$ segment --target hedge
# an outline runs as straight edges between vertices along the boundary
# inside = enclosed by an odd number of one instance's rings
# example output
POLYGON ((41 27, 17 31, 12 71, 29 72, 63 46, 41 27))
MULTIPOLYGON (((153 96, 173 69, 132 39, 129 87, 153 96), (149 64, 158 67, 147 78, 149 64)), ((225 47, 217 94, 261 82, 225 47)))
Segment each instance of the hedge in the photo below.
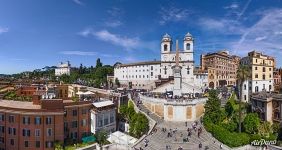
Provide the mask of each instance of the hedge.
POLYGON ((215 125, 211 123, 205 123, 205 127, 207 131, 211 132, 215 138, 226 145, 228 145, 230 147, 236 147, 244 145, 249 144, 250 140, 250 138, 248 134, 244 133, 229 132, 228 130, 218 125, 215 125))

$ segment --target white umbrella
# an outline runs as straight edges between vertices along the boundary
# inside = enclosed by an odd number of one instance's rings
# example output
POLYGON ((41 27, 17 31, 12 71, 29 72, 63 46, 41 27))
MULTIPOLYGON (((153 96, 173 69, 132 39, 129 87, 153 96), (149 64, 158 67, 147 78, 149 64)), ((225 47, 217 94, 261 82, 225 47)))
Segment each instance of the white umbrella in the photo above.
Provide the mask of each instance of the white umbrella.
POLYGON ((83 95, 85 93, 80 91, 75 94, 79 95, 83 95))
POLYGON ((88 91, 83 94, 85 95, 94 95, 94 93, 90 91, 88 91))

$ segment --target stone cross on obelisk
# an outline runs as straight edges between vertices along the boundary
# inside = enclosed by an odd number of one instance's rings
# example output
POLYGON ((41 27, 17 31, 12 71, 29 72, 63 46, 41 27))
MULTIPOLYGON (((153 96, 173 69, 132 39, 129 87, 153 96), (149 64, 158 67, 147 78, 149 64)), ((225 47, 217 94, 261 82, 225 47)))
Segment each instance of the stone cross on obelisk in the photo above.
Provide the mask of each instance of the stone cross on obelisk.
POLYGON ((176 96, 181 96, 181 87, 182 89, 181 85, 182 83, 181 68, 179 65, 179 53, 178 44, 178 40, 176 40, 176 49, 175 62, 175 66, 173 66, 174 78, 174 82, 173 95, 176 96))

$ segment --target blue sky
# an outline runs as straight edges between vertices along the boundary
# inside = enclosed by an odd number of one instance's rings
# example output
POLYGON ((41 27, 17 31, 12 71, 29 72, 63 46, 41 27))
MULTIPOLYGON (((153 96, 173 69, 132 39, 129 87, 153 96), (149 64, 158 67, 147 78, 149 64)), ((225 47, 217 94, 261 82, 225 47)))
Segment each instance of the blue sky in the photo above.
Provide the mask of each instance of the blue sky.
POLYGON ((62 61, 70 60, 73 66, 77 66, 81 63, 88 66, 95 65, 96 60, 99 56, 104 64, 113 64, 118 61, 124 63, 160 59, 160 41, 163 34, 167 33, 171 35, 174 41, 176 39, 182 40, 183 36, 188 32, 192 34, 195 40, 195 60, 198 65, 200 54, 225 49, 229 50, 232 54, 236 54, 240 56, 246 56, 248 52, 255 49, 277 58, 277 65, 282 67, 282 0, 269 0, 265 1, 257 0, 222 0, 218 1, 210 0, 182 0, 176 1, 164 0, 160 1, 156 0, 112 0, 114 1, 79 0, 0 0, 0 73, 14 73, 55 65, 62 61))

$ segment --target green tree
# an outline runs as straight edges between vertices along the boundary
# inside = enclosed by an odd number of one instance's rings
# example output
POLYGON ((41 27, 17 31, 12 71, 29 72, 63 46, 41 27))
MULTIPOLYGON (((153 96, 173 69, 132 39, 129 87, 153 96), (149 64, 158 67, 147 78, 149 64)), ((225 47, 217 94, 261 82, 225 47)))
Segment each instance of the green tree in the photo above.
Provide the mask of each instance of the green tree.
POLYGON ((63 146, 63 143, 59 141, 55 141, 54 147, 55 145, 55 150, 64 150, 62 144, 63 146))
POLYGON ((235 110, 234 107, 233 103, 234 104, 231 100, 230 100, 229 99, 225 106, 225 112, 226 112, 228 117, 231 117, 233 114, 235 110))
POLYGON ((239 89, 239 133, 241 133, 242 112, 241 107, 242 95, 243 87, 243 83, 250 78, 251 74, 250 68, 248 66, 244 65, 240 65, 237 71, 237 79, 240 91, 239 89))
POLYGON ((116 83, 117 87, 120 87, 120 83, 118 79, 119 78, 115 78, 115 85, 116 83))
POLYGON ((130 123, 129 133, 133 136, 139 138, 149 130, 149 122, 147 118, 144 114, 140 113, 135 113, 132 117, 132 119, 130 123))
POLYGON ((95 136, 98 144, 99 144, 100 147, 107 143, 107 132, 103 130, 99 131, 98 131, 95 136))
POLYGON ((127 112, 128 109, 128 106, 125 105, 121 105, 119 109, 119 112, 123 118, 126 118, 128 113, 127 114, 128 110, 127 112))
POLYGON ((264 121, 260 124, 260 125, 258 129, 260 135, 265 137, 269 137, 269 136, 272 132, 272 130, 270 122, 264 121))
POLYGON ((243 127, 244 125, 245 132, 252 134, 256 133, 258 130, 258 128, 260 124, 260 120, 257 113, 248 113, 243 122, 243 127))
POLYGON ((99 57, 96 61, 96 68, 102 67, 102 61, 101 63, 100 59, 99 57))
POLYGON ((273 123, 271 127, 274 133, 278 133, 280 128, 280 123, 274 122, 276 123, 273 123))
POLYGON ((213 123, 217 124, 221 121, 222 115, 222 113, 220 109, 220 101, 218 97, 218 95, 216 91, 217 90, 213 90, 209 91, 209 96, 207 101, 205 105, 205 118, 209 120, 213 123))

